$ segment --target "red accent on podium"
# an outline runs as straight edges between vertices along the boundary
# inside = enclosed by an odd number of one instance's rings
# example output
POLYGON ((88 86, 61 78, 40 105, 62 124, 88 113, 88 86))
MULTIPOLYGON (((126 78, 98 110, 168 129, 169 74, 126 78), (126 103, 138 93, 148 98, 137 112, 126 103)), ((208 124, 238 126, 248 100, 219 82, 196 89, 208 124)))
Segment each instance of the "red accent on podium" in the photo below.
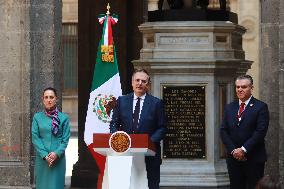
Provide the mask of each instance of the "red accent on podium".
MULTIPOLYGON (((129 134, 129 135, 131 138, 131 148, 146 148, 151 150, 154 152, 156 151, 155 146, 153 142, 151 140, 148 134, 129 134)), ((109 139, 111 135, 112 134, 98 133, 94 133, 93 136, 93 143, 92 147, 95 148, 109 148, 109 139)))
POLYGON ((99 134, 97 133, 93 135, 93 142, 92 147, 94 151, 102 155, 107 156, 102 185, 102 189, 148 189, 147 172, 146 174, 145 157, 143 156, 155 156, 155 145, 151 140, 148 134, 129 134, 131 140, 131 144, 130 149, 123 153, 119 153, 115 152, 111 149, 109 145, 109 140, 112 134, 99 134))

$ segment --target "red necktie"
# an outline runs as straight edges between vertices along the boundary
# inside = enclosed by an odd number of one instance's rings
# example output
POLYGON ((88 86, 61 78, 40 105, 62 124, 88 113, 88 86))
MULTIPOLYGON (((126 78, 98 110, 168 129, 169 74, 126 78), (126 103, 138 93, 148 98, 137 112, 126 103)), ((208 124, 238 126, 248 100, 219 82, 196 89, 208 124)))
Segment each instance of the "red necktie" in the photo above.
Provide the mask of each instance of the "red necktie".
POLYGON ((239 106, 238 118, 240 118, 241 117, 244 110, 245 104, 246 103, 241 103, 240 108, 239 106))

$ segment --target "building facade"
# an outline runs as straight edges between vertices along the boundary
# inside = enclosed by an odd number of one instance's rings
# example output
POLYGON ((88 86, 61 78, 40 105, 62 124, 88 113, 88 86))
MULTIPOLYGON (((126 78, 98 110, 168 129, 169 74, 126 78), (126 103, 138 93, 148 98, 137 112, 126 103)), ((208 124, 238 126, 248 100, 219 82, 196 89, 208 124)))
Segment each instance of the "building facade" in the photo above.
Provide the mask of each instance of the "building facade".
MULTIPOLYGON (((32 115, 41 109, 41 102, 40 98, 42 89, 48 86, 55 86, 59 91, 59 96, 63 95, 63 109, 74 115, 74 122, 78 124, 79 152, 79 160, 74 167, 72 178, 75 184, 79 181, 86 184, 93 182, 97 172, 96 166, 89 154, 83 142, 83 135, 85 114, 97 45, 101 34, 97 22, 97 14, 104 12, 106 2, 102 0, 97 1, 85 0, 79 0, 79 4, 77 21, 73 13, 66 16, 65 12, 76 12, 76 6, 73 1, 63 1, 67 6, 62 9, 62 1, 17 1, 10 0, 0 2, 0 13, 2 20, 0 24, 0 39, 1 45, 0 60, 0 127, 2 131, 0 135, 0 188, 31 188, 33 184, 33 150, 31 146, 30 128, 32 115), (76 76, 76 67, 63 67, 61 50, 63 37, 64 25, 68 25, 66 32, 67 44, 72 44, 68 52, 77 47, 73 44, 76 33, 69 24, 78 24, 78 75, 76 76), (64 76, 77 77, 72 83, 68 83, 69 79, 63 85, 63 70, 69 70, 64 76), (74 103, 64 103, 69 98, 74 102, 78 92, 78 105, 74 103), (89 75, 81 75, 89 71, 89 75), (78 122, 75 121, 78 114, 78 122)), ((246 59, 254 61, 252 68, 249 72, 254 78, 256 82, 255 96, 268 103, 270 114, 270 124, 266 142, 268 154, 268 161, 264 172, 280 179, 283 187, 284 173, 284 95, 284 2, 280 0, 242 1, 230 0, 230 9, 239 13, 239 24, 244 25, 248 30, 244 37, 243 46, 246 52, 246 59)), ((130 76, 128 75, 133 69, 131 61, 139 58, 139 51, 142 46, 142 37, 137 28, 141 24, 147 20, 148 1, 133 2, 132 0, 123 0, 119 1, 111 0, 112 10, 120 14, 120 23, 117 29, 114 29, 114 36, 117 46, 124 93, 130 91, 130 76)))

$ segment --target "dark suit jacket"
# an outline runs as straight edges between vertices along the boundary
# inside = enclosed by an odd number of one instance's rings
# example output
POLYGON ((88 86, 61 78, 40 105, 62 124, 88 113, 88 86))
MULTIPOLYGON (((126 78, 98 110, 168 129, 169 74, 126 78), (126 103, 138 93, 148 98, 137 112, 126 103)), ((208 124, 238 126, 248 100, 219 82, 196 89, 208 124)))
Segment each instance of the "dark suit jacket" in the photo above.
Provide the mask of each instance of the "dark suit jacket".
MULTIPOLYGON (((164 137, 166 133, 166 119, 163 104, 161 100, 151 95, 146 94, 140 116, 137 133, 149 134, 151 140, 155 143, 157 152, 156 156, 160 157, 160 142, 164 137)), ((116 108, 114 110, 110 127, 110 132, 112 133, 116 131, 121 130, 131 134, 133 130, 132 128, 133 120, 133 116, 132 118, 133 112, 133 92, 124 96, 118 97, 117 102, 116 108)))
POLYGON ((233 102, 229 104, 225 107, 224 115, 220 131, 221 138, 227 150, 229 157, 234 149, 243 146, 247 150, 246 157, 248 161, 261 162, 266 162, 267 158, 265 147, 265 143, 264 139, 266 135, 269 123, 269 113, 268 109, 267 104, 252 97, 246 108, 242 115, 242 118, 240 122, 238 120, 237 115, 239 107, 239 103, 238 100, 233 102))

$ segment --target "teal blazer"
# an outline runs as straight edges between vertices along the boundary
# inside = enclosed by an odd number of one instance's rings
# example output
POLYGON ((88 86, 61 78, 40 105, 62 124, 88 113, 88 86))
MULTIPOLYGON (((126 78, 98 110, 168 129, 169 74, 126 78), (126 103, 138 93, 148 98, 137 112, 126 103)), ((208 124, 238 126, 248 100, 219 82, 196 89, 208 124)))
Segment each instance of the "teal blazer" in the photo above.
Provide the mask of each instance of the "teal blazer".
POLYGON ((65 154, 65 150, 67 147, 70 136, 69 118, 65 113, 59 112, 58 116, 60 120, 59 131, 55 137, 52 133, 51 130, 52 119, 43 112, 39 112, 34 115, 32 123, 32 141, 34 148, 36 152, 35 171, 36 183, 36 189, 64 189, 65 179, 66 163, 65 154), (54 152, 57 154, 58 158, 52 167, 49 167, 47 163, 43 158, 47 156, 50 152, 54 152))

